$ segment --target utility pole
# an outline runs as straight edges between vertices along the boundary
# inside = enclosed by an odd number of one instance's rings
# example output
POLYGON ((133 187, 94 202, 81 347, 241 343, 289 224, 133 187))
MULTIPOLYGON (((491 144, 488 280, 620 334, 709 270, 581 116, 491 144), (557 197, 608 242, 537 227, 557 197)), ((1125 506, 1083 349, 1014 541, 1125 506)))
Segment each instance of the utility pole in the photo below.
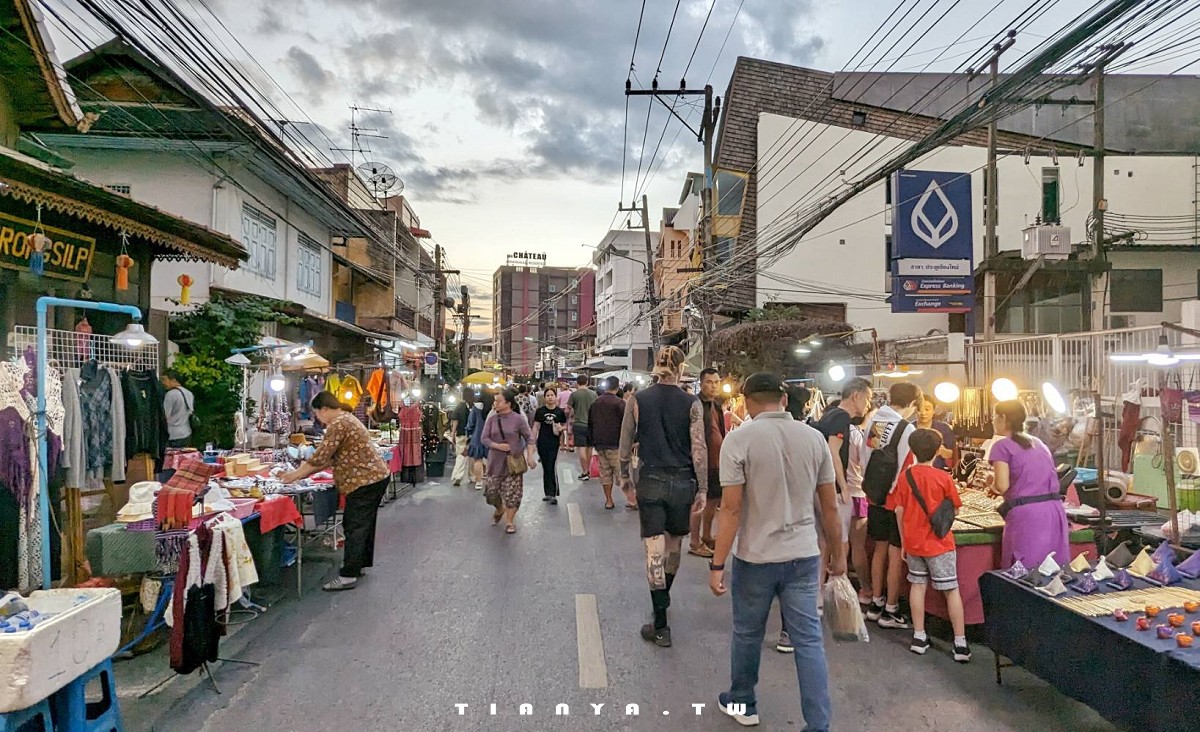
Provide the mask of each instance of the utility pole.
MULTIPOLYGON (((661 342, 661 315, 658 311, 658 301, 654 279, 654 257, 648 208, 648 197, 643 194, 641 206, 619 207, 621 212, 638 212, 641 216, 644 235, 646 257, 645 268, 645 298, 650 310, 651 345, 653 352, 649 358, 652 364, 661 342)), ((630 228, 637 228, 630 223, 630 228)))
MULTIPOLYGON (((998 133, 998 120, 993 119, 988 126, 987 149, 987 165, 985 171, 985 224, 984 261, 986 267, 984 281, 984 341, 991 341, 995 339, 997 288, 997 275, 993 268, 999 250, 997 234, 999 204, 997 155, 998 133)), ((999 82, 999 63, 1001 55, 1015 43, 1016 32, 1010 30, 1005 40, 993 46, 993 52, 987 62, 990 74, 989 89, 994 90, 999 82)), ((968 82, 975 77, 976 72, 968 71, 968 82)))
MULTIPOLYGON (((702 89, 687 89, 686 79, 681 79, 679 90, 659 90, 657 79, 653 81, 651 89, 634 90, 630 81, 626 81, 626 96, 650 96, 669 110, 704 146, 705 185, 702 191, 703 221, 700 246, 702 262, 699 272, 707 271, 710 252, 715 252, 715 230, 713 224, 713 144, 715 137, 715 130, 720 108, 720 97, 714 97, 712 85, 707 85, 702 89), (663 96, 704 96, 705 102, 700 130, 693 129, 682 116, 662 100, 663 96)), ((707 297, 696 303, 702 313, 702 338, 701 347, 704 363, 707 364, 707 345, 710 318, 707 297)), ((657 301, 648 290, 647 299, 651 301, 652 319, 661 320, 661 316, 657 312, 657 301)), ((653 337, 656 349, 660 339, 660 331, 656 328, 653 337)))
POLYGON ((467 373, 469 354, 469 347, 471 312, 471 306, 469 290, 466 285, 462 285, 460 289, 461 301, 460 305, 462 321, 459 346, 461 368, 464 375, 468 374, 467 373))

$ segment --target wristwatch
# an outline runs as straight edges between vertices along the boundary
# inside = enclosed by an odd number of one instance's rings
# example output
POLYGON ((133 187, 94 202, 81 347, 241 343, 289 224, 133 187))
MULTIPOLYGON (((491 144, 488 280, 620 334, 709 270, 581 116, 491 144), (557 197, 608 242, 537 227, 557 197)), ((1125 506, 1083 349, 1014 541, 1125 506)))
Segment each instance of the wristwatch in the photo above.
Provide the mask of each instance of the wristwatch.
POLYGON ((725 569, 725 565, 723 564, 718 565, 713 563, 710 559, 709 563, 709 567, 710 571, 721 571, 725 569))

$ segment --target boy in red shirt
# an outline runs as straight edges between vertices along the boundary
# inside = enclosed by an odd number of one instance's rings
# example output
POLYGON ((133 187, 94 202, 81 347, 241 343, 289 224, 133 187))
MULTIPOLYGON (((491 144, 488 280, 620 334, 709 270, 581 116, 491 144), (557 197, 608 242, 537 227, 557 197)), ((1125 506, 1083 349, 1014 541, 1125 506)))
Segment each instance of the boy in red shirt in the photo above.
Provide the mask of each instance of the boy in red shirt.
POLYGON ((949 498, 957 511, 962 505, 953 480, 947 473, 932 466, 944 439, 938 431, 931 429, 918 429, 909 437, 909 446, 917 463, 902 473, 887 501, 886 507, 896 512, 901 534, 902 546, 908 566, 908 580, 911 584, 910 601, 914 631, 910 651, 923 655, 931 645, 925 631, 925 597, 928 585, 932 580, 933 590, 944 592, 954 634, 953 660, 962 663, 970 662, 970 651, 965 635, 964 612, 957 579, 955 540, 951 532, 938 539, 930 522, 929 513, 935 512, 945 498, 949 498), (928 513, 913 493, 914 482, 928 513))

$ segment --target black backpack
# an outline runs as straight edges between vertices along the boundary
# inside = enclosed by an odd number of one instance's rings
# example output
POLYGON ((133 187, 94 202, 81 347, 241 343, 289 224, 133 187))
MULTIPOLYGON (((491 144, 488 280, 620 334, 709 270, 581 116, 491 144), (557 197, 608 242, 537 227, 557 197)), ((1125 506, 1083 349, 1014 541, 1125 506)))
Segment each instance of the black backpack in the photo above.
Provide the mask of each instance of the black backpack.
POLYGON ((906 429, 906 422, 901 420, 896 423, 891 436, 886 445, 872 451, 864 471, 863 482, 863 490, 869 500, 876 505, 884 504, 898 474, 899 468, 899 442, 906 429))

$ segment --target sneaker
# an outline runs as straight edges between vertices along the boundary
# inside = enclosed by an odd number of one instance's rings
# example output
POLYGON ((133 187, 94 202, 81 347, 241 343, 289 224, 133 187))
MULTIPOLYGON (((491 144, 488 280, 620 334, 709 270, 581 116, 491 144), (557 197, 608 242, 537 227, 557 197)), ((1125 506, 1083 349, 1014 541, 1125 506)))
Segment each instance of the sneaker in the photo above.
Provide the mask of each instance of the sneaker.
POLYGON ((971 656, 969 645, 959 645, 955 644, 953 651, 953 660, 960 663, 969 663, 971 656))
POLYGON ((882 628, 891 629, 907 629, 911 627, 911 622, 907 617, 898 611, 894 612, 885 611, 879 617, 877 621, 878 625, 882 628))
POLYGON ((757 726, 759 723, 759 718, 757 713, 756 704, 734 704, 731 699, 730 692, 723 692, 719 694, 718 703, 720 710, 731 717, 740 724, 744 726, 757 726))
POLYGON ((454 481, 453 482, 453 486, 457 486, 456 487, 461 485, 461 480, 456 480, 454 481))
POLYGON ((482 491, 484 487, 482 483, 481 483, 476 482, 474 486, 475 490, 480 491, 482 491))
POLYGON ((871 601, 869 605, 866 607, 865 616, 867 620, 873 622, 878 621, 885 611, 885 606, 871 601))
POLYGON ((550 506, 551 505, 558 505, 558 502, 557 497, 553 497, 549 499, 550 506))
POLYGON ((590 475, 588 474, 582 474, 578 477, 580 481, 589 481, 590 479, 590 475))
POLYGON ((353 578, 338 576, 321 586, 324 591, 332 592, 350 590, 355 588, 357 583, 357 578, 353 578))
POLYGON ((671 636, 669 627, 665 627, 661 629, 655 629, 653 624, 649 623, 641 626, 641 637, 648 642, 653 643, 659 647, 666 648, 672 646, 671 636))
POLYGON ((910 644, 910 651, 919 655, 924 655, 931 645, 927 635, 924 639, 918 639, 915 634, 910 644))
POLYGON ((706 558, 710 558, 714 556, 714 552, 704 544, 694 547, 689 545, 688 552, 689 554, 706 558))
POLYGON ((794 647, 791 642, 788 633, 785 631, 781 631, 778 642, 775 647, 776 651, 782 653, 794 653, 794 647))
POLYGON ((551 498, 550 496, 546 496, 542 498, 543 503, 544 502, 547 502, 551 500, 551 498))

